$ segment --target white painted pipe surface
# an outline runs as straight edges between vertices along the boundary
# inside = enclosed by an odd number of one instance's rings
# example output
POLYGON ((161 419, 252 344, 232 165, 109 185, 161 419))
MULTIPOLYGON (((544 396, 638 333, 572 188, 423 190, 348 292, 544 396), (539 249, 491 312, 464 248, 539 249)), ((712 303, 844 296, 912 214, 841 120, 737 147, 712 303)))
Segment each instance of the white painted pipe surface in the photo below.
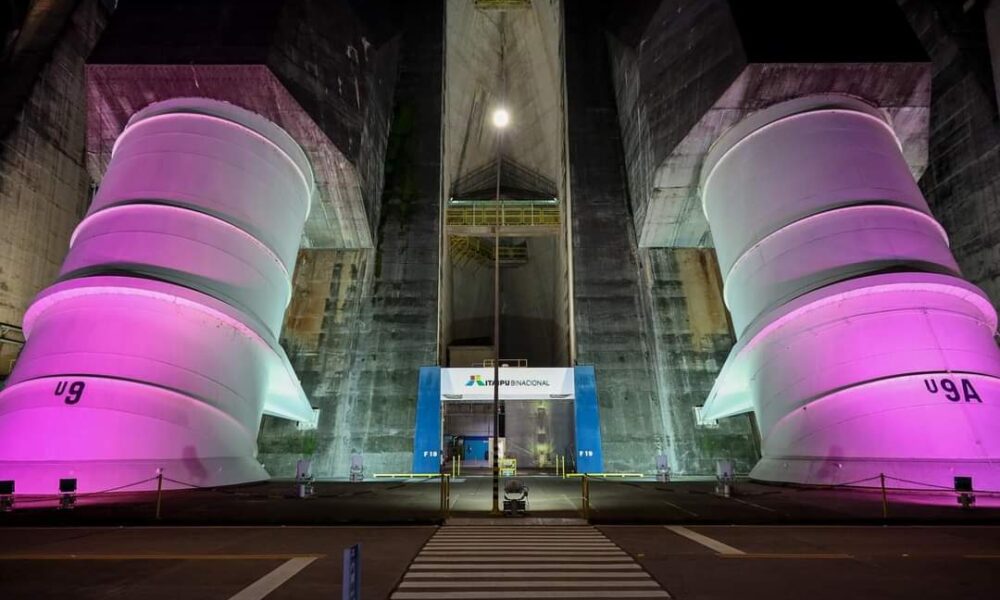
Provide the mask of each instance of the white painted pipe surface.
MULTIPOLYGON (((159 468, 167 478, 203 487, 261 480, 268 476, 256 459, 256 435, 263 412, 303 420, 311 419, 311 408, 277 340, 291 288, 290 276, 315 183, 306 156, 286 133, 257 115, 228 104, 201 99, 179 99, 152 105, 134 116, 119 139, 100 190, 74 236, 58 282, 41 293, 24 316, 25 347, 0 397, 0 479, 15 479, 18 493, 55 494, 59 478, 76 477, 79 492, 100 491, 154 478, 159 468)), ((156 489, 153 480, 123 490, 156 489)), ((184 487, 168 480, 164 487, 184 487)))
POLYGON ((890 127, 876 110, 854 99, 830 97, 784 103, 753 115, 723 136, 713 147, 703 171, 703 198, 725 282, 724 295, 739 338, 702 412, 708 420, 754 410, 763 436, 763 458, 751 474, 765 480, 832 484, 885 475, 932 485, 951 485, 954 475, 972 475, 979 485, 1000 489, 1000 469, 992 463, 1000 457, 1000 353, 993 338, 997 322, 995 310, 981 291, 961 279, 942 227, 934 220, 910 172, 890 127))

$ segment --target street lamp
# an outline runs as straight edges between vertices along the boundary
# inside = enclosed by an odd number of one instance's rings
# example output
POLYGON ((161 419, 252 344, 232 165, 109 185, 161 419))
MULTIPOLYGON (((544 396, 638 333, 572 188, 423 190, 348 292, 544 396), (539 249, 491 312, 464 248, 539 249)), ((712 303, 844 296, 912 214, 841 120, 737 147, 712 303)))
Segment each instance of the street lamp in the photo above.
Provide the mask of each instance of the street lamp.
POLYGON ((500 107, 494 110, 492 117, 493 124, 496 128, 501 129, 506 128, 510 121, 510 114, 504 107, 500 107))
POLYGON ((499 395, 500 387, 499 370, 500 348, 500 272, 499 257, 500 251, 501 197, 502 138, 504 128, 510 123, 510 114, 505 108, 499 107, 493 111, 492 120, 493 124, 497 131, 497 163, 495 197, 494 244, 494 333, 493 337, 494 351, 494 368, 493 387, 494 391, 493 408, 493 424, 492 463, 493 479, 492 502, 492 513, 496 515, 500 514, 499 499, 499 395))

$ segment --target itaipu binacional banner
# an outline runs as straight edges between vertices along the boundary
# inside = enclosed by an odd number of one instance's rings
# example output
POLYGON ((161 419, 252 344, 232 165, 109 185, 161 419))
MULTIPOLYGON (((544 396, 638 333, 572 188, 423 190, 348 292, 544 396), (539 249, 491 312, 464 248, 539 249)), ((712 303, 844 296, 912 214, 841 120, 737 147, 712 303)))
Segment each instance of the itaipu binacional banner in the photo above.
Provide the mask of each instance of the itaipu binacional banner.
MULTIPOLYGON (((500 398, 506 400, 529 400, 574 397, 574 372, 572 368, 533 368, 501 367, 499 370, 500 398)), ((491 401, 494 395, 494 368, 441 368, 441 395, 444 400, 491 401)))

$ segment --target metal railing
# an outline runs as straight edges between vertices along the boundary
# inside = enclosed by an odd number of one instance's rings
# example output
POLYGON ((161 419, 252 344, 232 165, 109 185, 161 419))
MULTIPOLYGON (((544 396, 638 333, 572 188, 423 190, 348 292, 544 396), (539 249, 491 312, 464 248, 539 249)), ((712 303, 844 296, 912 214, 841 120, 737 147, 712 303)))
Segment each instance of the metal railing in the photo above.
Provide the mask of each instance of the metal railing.
MULTIPOLYGON (((450 236, 450 250, 453 257, 460 261, 470 260, 485 264, 492 264, 494 260, 494 245, 481 238, 466 236, 450 236)), ((526 263, 528 259, 527 244, 518 244, 516 245, 501 245, 499 249, 499 261, 501 266, 518 265, 526 263)))
POLYGON ((561 222, 560 206, 528 204, 513 205, 506 203, 499 207, 493 202, 476 202, 463 206, 449 206, 446 210, 446 225, 451 226, 491 226, 498 225, 502 227, 534 227, 541 226, 548 227, 559 226, 561 222))
MULTIPOLYGON (((528 360, 524 358, 508 359, 500 358, 499 363, 501 368, 506 367, 528 367, 528 360)), ((494 359, 486 359, 482 361, 482 368, 493 368, 494 364, 494 359)))

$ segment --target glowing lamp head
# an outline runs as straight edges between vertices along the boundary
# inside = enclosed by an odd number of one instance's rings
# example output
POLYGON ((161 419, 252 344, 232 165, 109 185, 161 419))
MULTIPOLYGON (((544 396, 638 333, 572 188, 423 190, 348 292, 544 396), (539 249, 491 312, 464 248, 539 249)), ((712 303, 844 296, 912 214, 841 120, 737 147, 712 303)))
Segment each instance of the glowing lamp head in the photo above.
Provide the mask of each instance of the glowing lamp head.
POLYGON ((494 126, 501 129, 507 127, 510 121, 510 116, 507 110, 503 108, 498 108, 493 112, 492 121, 494 126))

